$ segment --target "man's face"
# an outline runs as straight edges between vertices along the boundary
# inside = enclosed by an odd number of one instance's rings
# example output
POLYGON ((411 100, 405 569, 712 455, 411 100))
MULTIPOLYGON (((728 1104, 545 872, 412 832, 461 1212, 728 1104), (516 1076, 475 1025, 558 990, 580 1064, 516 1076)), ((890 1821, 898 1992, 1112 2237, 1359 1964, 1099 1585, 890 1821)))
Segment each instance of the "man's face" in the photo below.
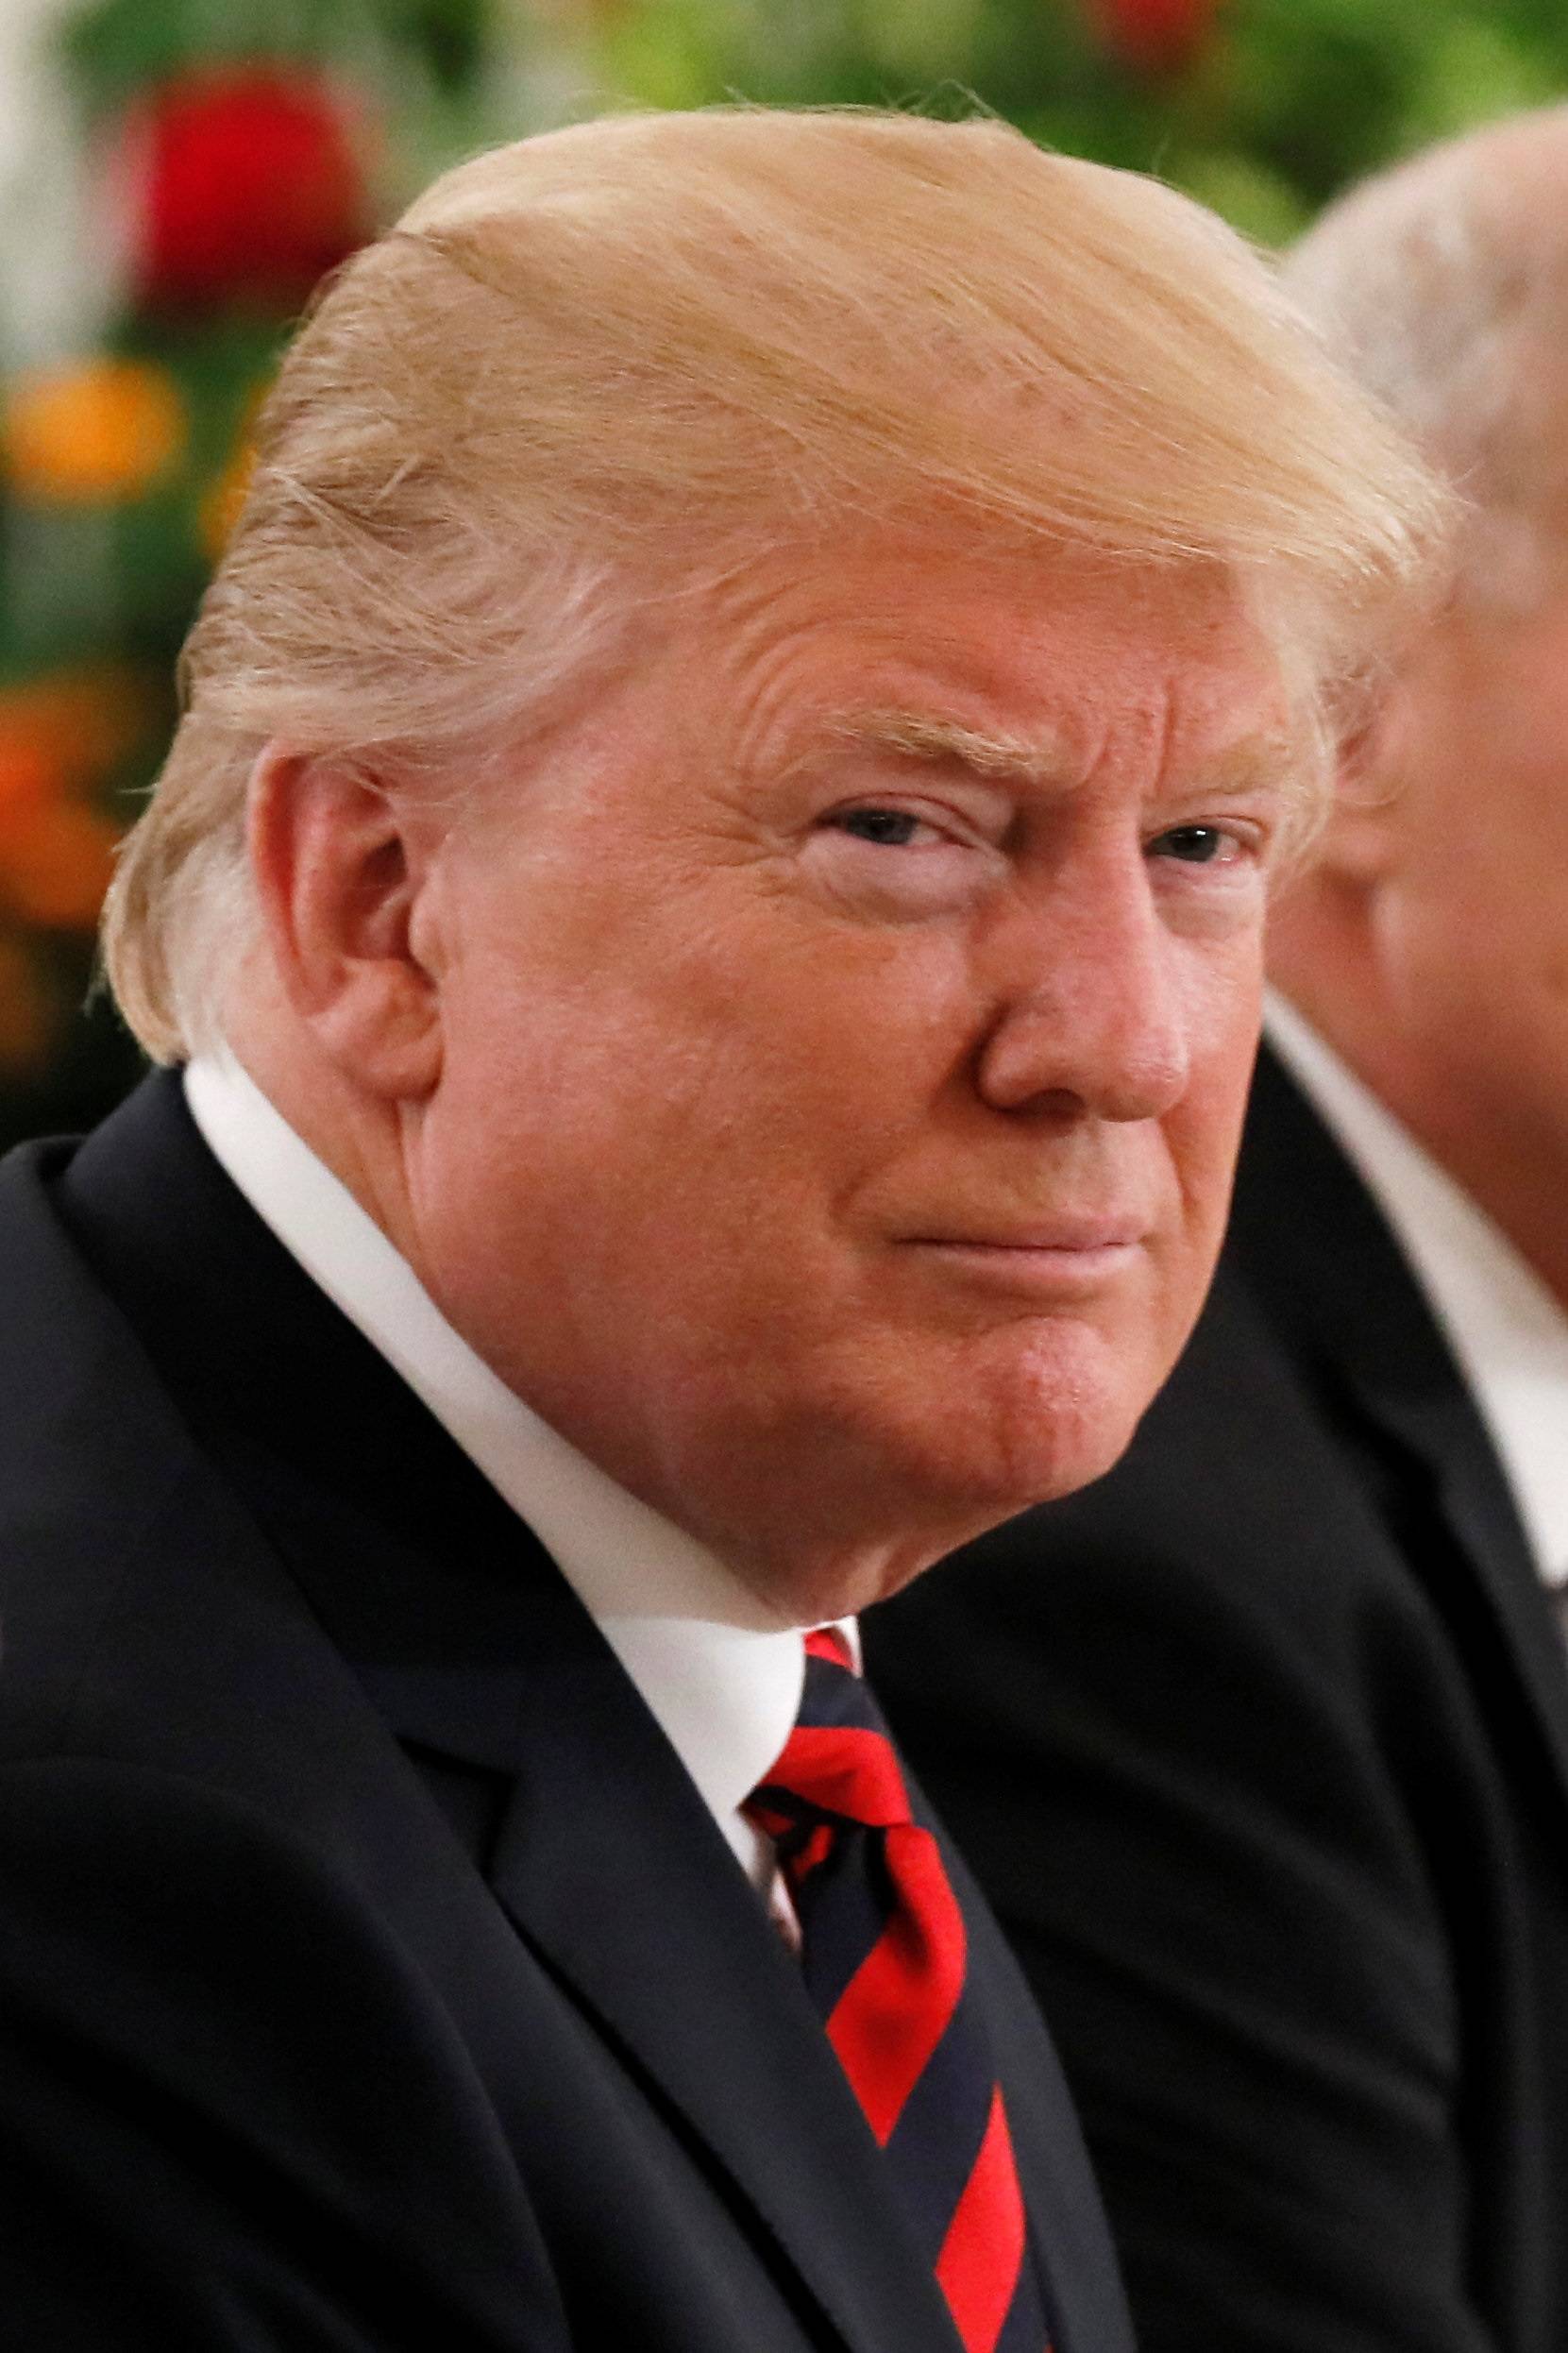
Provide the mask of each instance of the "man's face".
POLYGON ((867 1600, 980 1527, 1097 1475, 1115 1459, 1192 1323, 1217 1247, 1257 1020, 1265 859, 1281 813, 1280 717, 1273 668, 1226 596, 1210 581, 1049 557, 989 562, 936 536, 770 562, 693 611, 519 778, 509 802, 453 835, 418 931, 440 984, 445 1058, 439 1085, 410 1128, 412 1204, 420 1270, 453 1321, 518 1394, 615 1476, 704 1539, 796 1616, 867 1600))
POLYGON ((1381 958, 1394 999, 1391 1098, 1398 1110, 1537 1258, 1536 1228, 1560 1238, 1568 1171, 1568 592, 1560 591, 1528 618, 1450 619, 1432 635, 1403 695, 1387 823, 1389 867, 1374 901, 1381 958))

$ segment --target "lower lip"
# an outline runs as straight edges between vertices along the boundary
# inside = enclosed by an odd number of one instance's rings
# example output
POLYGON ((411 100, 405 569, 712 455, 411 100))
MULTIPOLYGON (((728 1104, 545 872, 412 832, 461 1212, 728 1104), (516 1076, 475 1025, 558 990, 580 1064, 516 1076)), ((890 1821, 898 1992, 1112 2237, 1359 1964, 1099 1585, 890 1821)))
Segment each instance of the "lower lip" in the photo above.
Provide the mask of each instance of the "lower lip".
POLYGON ((1082 1246, 1020 1245, 925 1241, 914 1246, 954 1273, 999 1291, 1054 1298, 1088 1296, 1127 1273, 1141 1254, 1141 1244, 1130 1242, 1082 1246))

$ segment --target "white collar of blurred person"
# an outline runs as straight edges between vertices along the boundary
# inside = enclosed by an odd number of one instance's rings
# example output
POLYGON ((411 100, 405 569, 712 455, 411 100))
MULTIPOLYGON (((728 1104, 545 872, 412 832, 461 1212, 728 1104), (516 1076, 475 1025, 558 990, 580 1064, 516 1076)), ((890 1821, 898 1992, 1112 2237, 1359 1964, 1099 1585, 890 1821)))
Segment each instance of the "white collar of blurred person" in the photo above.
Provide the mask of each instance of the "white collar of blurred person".
POLYGON ((1542 1577, 1555 1590, 1568 1586, 1568 1315, 1498 1226, 1419 1143, 1285 997, 1269 991, 1264 1033, 1377 1200, 1453 1349, 1501 1459, 1542 1577))

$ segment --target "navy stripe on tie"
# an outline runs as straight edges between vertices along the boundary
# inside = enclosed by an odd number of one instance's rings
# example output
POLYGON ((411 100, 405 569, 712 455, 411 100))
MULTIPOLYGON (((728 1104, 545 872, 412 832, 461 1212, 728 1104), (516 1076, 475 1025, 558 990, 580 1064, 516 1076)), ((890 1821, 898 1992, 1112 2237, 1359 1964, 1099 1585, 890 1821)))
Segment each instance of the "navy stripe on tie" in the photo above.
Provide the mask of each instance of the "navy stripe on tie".
POLYGON ((1027 2247, 1012 2302, 994 2345, 993 2353, 1050 2353, 1051 2332, 1038 2282, 1037 2267, 1032 2247, 1027 2247))
POLYGON ((877 1838, 857 1826, 841 1831, 832 1854, 800 1884, 794 1899, 802 1939, 802 1968, 808 1991, 820 2015, 828 2017, 881 1936, 892 1912, 892 1894, 877 1838))
POLYGON ((902 2110, 885 2151, 903 2206, 928 2261, 934 2269, 957 2205, 971 2174, 987 2124, 994 2083, 983 2040, 976 2034, 972 2004, 966 1993, 902 2110))

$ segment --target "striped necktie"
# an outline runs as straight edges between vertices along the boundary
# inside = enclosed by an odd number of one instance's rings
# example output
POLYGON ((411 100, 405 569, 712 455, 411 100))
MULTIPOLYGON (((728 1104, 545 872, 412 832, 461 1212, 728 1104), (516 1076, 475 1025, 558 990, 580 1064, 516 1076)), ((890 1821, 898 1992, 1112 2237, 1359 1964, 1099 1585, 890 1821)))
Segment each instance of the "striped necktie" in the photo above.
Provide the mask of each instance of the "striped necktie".
POLYGON ((779 1863, 799 1917, 805 1984, 893 2175, 898 2193, 946 2298, 966 2353, 1049 2353, 1047 2331, 1028 2247, 1025 2216, 1003 2102, 972 1989, 966 1985, 966 1928, 933 1834, 913 1820, 898 1759, 881 1714, 837 1635, 824 1629, 808 1636, 803 1697, 795 1730, 746 1810, 776 1840, 779 1863))

